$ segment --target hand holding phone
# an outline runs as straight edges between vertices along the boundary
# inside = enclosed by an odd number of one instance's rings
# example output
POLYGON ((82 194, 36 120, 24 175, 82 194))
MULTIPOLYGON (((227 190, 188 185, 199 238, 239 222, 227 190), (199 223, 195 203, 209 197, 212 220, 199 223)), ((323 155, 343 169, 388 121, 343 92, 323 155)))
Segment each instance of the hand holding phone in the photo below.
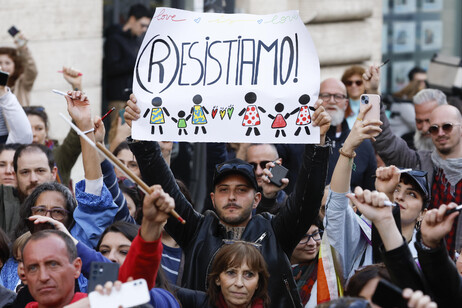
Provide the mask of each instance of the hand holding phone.
POLYGON ((8 73, 0 70, 0 86, 6 86, 8 81, 9 75, 8 73))
POLYGON ((287 175, 289 170, 281 165, 275 163, 275 164, 276 165, 268 170, 272 173, 272 177, 270 178, 270 182, 279 187, 280 187, 284 184, 281 181, 281 179, 286 178, 287 175))
POLYGON ((18 47, 21 47, 25 45, 27 41, 21 34, 19 30, 13 25, 8 30, 8 32, 13 38, 18 47))
POLYGON ((150 296, 146 281, 143 279, 136 280, 124 283, 121 287, 120 290, 116 290, 113 288, 110 294, 104 295, 96 291, 89 293, 90 307, 95 308, 103 307, 108 308, 131 307, 141 305, 146 303, 150 301, 150 296))
POLYGON ((88 284, 88 290, 89 292, 93 291, 97 285, 105 285, 105 283, 109 281, 114 282, 118 279, 119 265, 118 263, 93 262, 92 262, 91 265, 90 276, 88 284))
POLYGON ((362 94, 360 98, 360 103, 366 105, 371 104, 372 106, 370 110, 366 113, 363 120, 367 120, 378 121, 380 120, 380 103, 381 99, 379 95, 375 94, 362 94))

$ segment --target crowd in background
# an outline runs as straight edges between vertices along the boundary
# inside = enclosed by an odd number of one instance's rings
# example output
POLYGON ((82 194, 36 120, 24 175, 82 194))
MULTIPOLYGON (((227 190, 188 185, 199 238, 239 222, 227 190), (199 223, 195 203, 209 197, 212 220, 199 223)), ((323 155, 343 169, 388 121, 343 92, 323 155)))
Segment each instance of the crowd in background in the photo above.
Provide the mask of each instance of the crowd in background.
POLYGON ((206 159, 195 160, 190 143, 141 141, 131 139, 131 124, 142 116, 136 97, 131 93, 132 74, 141 41, 153 13, 141 5, 133 5, 124 25, 113 26, 105 32, 104 95, 109 107, 114 107, 107 133, 102 118, 91 113, 91 99, 84 94, 81 71, 64 66, 62 73, 70 88, 65 97, 69 114, 80 133, 71 128, 63 141, 50 140, 48 116, 43 106, 30 106, 30 95, 38 71, 22 32, 15 37, 17 48, 0 47, 0 70, 10 76, 0 90, 0 307, 90 307, 92 300, 86 295, 93 291, 108 298, 132 280, 145 279, 149 292, 147 307, 455 307, 462 304, 462 225, 458 205, 462 203, 462 117, 459 109, 449 104, 446 93, 427 87, 425 70, 417 67, 409 72, 409 84, 395 94, 379 93, 380 69, 378 65, 348 67, 340 78, 329 78, 321 82, 318 101, 313 105, 312 125, 320 128, 320 144, 207 143, 199 154, 206 159), (92 262, 115 263, 119 269, 113 282, 94 287, 92 262), (83 139, 104 144, 124 166, 148 185, 147 191, 83 139), (381 94, 380 118, 369 118, 373 104, 362 104, 361 96, 381 94), (80 154, 83 161, 85 179, 73 184, 70 174, 80 154), (281 164, 290 170, 279 186, 272 183, 272 168, 281 164), (204 176, 206 185, 196 188, 192 174, 204 176), (197 200, 195 189, 206 190, 206 198, 197 200))

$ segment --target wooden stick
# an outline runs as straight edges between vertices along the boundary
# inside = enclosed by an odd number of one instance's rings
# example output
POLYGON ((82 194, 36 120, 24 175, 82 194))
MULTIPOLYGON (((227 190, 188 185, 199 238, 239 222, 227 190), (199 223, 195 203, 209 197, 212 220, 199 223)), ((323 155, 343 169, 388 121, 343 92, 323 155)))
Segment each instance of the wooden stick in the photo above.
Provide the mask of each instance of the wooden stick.
MULTIPOLYGON (((96 142, 96 147, 101 151, 116 165, 128 175, 131 180, 138 184, 143 191, 148 194, 150 194, 154 191, 146 184, 136 175, 122 163, 121 163, 119 159, 112 154, 105 146, 98 142, 96 142)), ((183 224, 187 223, 186 222, 174 209, 170 214, 183 224)))
MULTIPOLYGON (((66 117, 60 112, 60 116, 76 131, 76 133, 80 136, 92 146, 98 150, 115 165, 131 179, 131 180, 139 185, 141 190, 148 194, 150 194, 154 191, 146 184, 136 175, 123 164, 121 163, 119 159, 114 156, 105 146, 98 142, 95 143, 90 139, 75 125, 66 117)), ((171 210, 170 214, 177 219, 180 223, 185 224, 186 222, 175 210, 171 210)))

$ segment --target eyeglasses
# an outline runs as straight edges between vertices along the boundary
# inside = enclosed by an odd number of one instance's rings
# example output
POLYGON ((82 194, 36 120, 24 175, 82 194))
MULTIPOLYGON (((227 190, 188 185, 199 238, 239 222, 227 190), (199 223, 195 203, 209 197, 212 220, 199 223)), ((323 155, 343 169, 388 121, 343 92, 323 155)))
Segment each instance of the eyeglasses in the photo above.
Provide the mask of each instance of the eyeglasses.
POLYGON ((320 93, 319 98, 323 100, 323 102, 329 102, 332 96, 333 98, 334 96, 334 101, 338 103, 341 103, 345 98, 346 100, 346 96, 342 94, 336 94, 324 93, 320 93))
POLYGON ((217 164, 216 167, 216 172, 219 173, 230 170, 243 170, 251 173, 252 174, 254 173, 254 169, 252 165, 248 164, 227 163, 226 163, 224 164, 217 164))
POLYGON ((303 236, 299 243, 300 245, 305 244, 309 242, 312 237, 314 241, 320 241, 322 238, 323 231, 321 230, 320 230, 316 232, 311 234, 307 234, 303 236))
POLYGON ((266 168, 266 164, 270 162, 272 161, 270 161, 264 160, 266 161, 262 161, 258 163, 254 162, 249 162, 249 164, 253 166, 254 170, 256 170, 258 165, 262 168, 260 169, 264 169, 266 168))
POLYGON ((362 80, 357 80, 353 81, 349 80, 345 82, 346 86, 353 86, 351 85, 356 84, 356 86, 360 86, 364 83, 363 82, 362 80))
POLYGON ((448 134, 452 132, 453 126, 459 126, 462 124, 448 123, 444 123, 444 124, 440 126, 438 125, 431 125, 428 130, 431 135, 436 136, 439 132, 439 128, 441 127, 443 131, 443 132, 448 134))
POLYGON ((52 218, 56 220, 61 220, 65 218, 69 212, 69 211, 66 210, 62 208, 53 208, 50 210, 43 206, 37 206, 35 207, 31 207, 32 216, 33 215, 35 215, 46 216, 48 212, 49 212, 52 218))

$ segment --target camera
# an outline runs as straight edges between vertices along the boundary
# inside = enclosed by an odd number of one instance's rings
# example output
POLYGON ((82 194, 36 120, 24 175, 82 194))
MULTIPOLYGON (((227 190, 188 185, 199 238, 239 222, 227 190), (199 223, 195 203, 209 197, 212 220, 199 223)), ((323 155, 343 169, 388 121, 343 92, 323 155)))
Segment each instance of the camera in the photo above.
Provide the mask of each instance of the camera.
POLYGON ((361 95, 361 99, 364 104, 369 104, 369 97, 367 95, 363 95, 362 97, 361 95))
POLYGON ((0 70, 0 86, 6 86, 8 81, 9 75, 8 73, 0 70))

